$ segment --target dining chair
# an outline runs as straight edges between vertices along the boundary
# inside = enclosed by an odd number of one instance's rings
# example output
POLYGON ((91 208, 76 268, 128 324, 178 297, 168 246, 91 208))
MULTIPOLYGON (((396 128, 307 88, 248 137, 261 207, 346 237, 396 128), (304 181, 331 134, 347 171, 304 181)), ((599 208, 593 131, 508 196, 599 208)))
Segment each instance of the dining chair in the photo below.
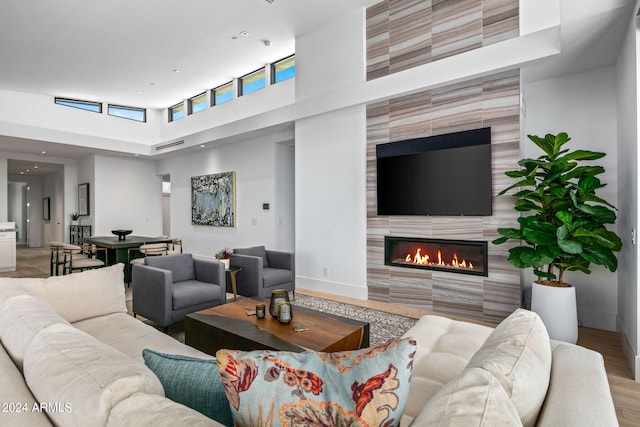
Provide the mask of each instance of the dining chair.
POLYGON ((106 248, 99 248, 94 245, 73 245, 64 243, 63 246, 64 256, 63 275, 72 273, 77 270, 82 271, 90 269, 105 267, 108 263, 107 261, 108 253, 106 248), (104 260, 98 258, 97 255, 99 251, 104 251, 104 260))

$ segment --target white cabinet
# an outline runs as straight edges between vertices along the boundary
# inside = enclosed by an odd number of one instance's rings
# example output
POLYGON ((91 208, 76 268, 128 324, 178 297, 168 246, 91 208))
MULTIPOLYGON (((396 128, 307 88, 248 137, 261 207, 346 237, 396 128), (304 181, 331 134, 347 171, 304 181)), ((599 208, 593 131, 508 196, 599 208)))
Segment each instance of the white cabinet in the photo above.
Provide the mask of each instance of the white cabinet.
POLYGON ((15 223, 11 222, 2 222, 0 225, 0 272, 10 272, 16 270, 16 238, 15 223))

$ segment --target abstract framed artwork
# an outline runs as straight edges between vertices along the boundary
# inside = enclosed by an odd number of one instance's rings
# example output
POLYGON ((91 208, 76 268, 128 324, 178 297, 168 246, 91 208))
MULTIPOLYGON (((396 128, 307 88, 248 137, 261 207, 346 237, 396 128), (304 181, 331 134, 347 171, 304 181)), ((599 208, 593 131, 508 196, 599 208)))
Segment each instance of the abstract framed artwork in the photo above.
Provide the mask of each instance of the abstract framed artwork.
POLYGON ((82 216, 86 216, 90 215, 89 196, 89 183, 78 184, 78 215, 82 216))
POLYGON ((235 205, 236 198, 235 193, 235 172, 220 173, 191 177, 191 196, 192 202, 191 211, 192 225, 204 225, 224 227, 235 227, 236 206, 235 205))

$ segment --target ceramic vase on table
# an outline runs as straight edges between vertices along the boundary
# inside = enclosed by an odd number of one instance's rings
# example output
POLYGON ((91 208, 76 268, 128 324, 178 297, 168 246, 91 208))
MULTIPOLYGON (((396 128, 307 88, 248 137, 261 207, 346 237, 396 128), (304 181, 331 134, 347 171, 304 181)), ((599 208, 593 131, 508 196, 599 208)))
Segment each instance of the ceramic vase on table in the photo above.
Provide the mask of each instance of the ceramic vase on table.
POLYGON ((219 261, 223 264, 224 264, 226 271, 227 269, 228 271, 230 263, 229 265, 230 260, 228 259, 219 259, 219 261))
POLYGON ((558 287, 543 285, 536 282, 532 282, 531 310, 539 315, 546 327, 549 334, 550 338, 574 344, 577 342, 578 334, 578 326, 576 296, 575 287, 558 287))

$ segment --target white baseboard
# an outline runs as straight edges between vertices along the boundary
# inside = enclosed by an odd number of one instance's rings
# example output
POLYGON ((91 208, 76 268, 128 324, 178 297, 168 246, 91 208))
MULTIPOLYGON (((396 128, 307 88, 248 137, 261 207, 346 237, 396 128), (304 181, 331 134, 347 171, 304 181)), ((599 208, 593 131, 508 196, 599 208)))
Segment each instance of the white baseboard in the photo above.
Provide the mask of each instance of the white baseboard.
POLYGON ((296 289, 307 289, 320 292, 324 292, 337 295, 364 300, 368 299, 368 290, 366 286, 360 286, 349 283, 345 283, 323 280, 315 278, 302 276, 296 276, 296 289))
POLYGON ((617 313, 611 313, 581 308, 578 305, 578 318, 580 326, 582 326, 614 332, 617 331, 617 313))
POLYGON ((623 351, 625 357, 632 372, 632 376, 635 381, 640 381, 640 357, 635 352, 635 350, 628 339, 626 332, 624 328, 619 321, 617 330, 620 332, 621 340, 621 344, 623 351))

